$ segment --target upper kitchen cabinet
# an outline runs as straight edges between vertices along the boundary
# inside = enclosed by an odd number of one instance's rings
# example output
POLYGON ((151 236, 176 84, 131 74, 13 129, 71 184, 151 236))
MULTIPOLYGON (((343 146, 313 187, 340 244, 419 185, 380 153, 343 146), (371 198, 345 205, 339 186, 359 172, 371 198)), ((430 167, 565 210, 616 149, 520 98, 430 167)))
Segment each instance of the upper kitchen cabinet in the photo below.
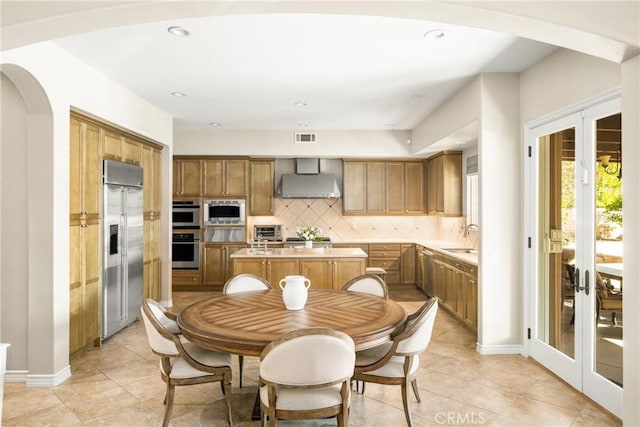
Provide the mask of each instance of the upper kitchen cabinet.
POLYGON ((80 120, 72 115, 70 122, 70 209, 71 219, 90 218, 98 218, 100 214, 100 198, 101 164, 99 152, 100 148, 100 128, 92 124, 80 120))
POLYGON ((382 161, 344 160, 343 175, 343 214, 348 215, 400 215, 425 214, 425 167, 423 161, 408 161, 402 160, 382 161))
POLYGON ((200 159, 183 159, 174 157, 173 162, 173 196, 200 196, 202 185, 202 165, 200 159))
POLYGON ((359 215, 367 213, 366 202, 366 177, 367 161, 344 161, 343 166, 343 210, 344 214, 359 215))
POLYGON ((202 159, 203 171, 203 191, 202 195, 206 197, 247 197, 249 185, 249 161, 246 159, 202 159))
POLYGON ((250 179, 249 216, 274 216, 274 159, 257 159, 250 161, 250 179))
POLYGON ((428 159, 427 196, 427 209, 429 214, 437 214, 449 216, 462 216, 462 152, 442 152, 433 156, 428 159))
POLYGON ((161 163, 162 159, 160 150, 149 145, 142 145, 141 150, 141 162, 140 164, 143 168, 143 183, 144 187, 143 198, 143 209, 146 217, 159 215, 161 207, 161 163))
POLYGON ((131 136, 123 136, 121 132, 109 130, 105 130, 103 135, 102 154, 102 158, 120 161, 137 165, 140 165, 142 153, 141 150, 142 143, 131 136))

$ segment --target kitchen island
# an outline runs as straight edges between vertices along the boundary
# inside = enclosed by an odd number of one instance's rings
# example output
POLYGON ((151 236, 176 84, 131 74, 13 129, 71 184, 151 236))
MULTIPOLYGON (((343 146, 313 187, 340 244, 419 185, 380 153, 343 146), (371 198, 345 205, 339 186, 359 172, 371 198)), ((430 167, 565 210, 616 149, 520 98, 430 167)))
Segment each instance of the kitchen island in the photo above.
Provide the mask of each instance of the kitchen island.
POLYGON ((277 289, 279 281, 288 275, 303 275, 311 281, 311 289, 340 289, 351 279, 365 273, 367 262, 367 255, 361 248, 290 248, 258 249, 244 248, 233 253, 230 257, 233 261, 234 274, 249 273, 265 278, 277 289))

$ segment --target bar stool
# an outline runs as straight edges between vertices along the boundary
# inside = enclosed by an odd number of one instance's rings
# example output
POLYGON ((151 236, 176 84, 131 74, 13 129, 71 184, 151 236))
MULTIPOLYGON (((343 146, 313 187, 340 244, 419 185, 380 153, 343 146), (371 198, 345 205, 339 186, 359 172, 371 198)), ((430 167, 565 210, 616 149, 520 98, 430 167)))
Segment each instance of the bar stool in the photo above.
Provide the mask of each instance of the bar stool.
POLYGON ((365 269, 365 273, 375 275, 379 277, 384 281, 387 273, 386 270, 380 267, 368 267, 365 269))

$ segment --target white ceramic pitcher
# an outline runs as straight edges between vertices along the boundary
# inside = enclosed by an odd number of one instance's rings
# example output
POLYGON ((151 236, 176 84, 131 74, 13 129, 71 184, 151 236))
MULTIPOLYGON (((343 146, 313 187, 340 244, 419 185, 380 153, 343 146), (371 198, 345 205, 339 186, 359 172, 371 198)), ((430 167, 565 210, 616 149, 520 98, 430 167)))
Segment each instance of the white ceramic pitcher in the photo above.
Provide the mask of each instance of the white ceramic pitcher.
POLYGON ((299 310, 303 309, 306 303, 308 295, 308 289, 311 283, 309 279, 301 275, 290 275, 280 280, 279 285, 283 292, 283 300, 285 305, 288 310, 299 310))

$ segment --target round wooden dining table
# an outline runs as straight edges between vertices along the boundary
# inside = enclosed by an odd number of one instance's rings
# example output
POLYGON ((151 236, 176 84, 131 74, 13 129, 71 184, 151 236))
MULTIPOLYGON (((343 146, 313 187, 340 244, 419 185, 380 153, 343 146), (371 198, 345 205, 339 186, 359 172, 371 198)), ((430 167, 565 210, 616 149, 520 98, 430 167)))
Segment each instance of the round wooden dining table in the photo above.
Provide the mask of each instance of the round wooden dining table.
POLYGON ((344 332, 352 338, 358 351, 378 345, 389 340, 393 331, 403 324, 406 318, 406 311, 395 301, 363 293, 340 290, 310 289, 306 305, 303 310, 292 311, 285 309, 281 290, 272 289, 267 291, 256 291, 217 296, 197 302, 183 309, 178 316, 177 321, 185 337, 190 341, 205 348, 248 356, 259 356, 264 348, 271 342, 293 330, 312 327, 326 327, 344 332))

